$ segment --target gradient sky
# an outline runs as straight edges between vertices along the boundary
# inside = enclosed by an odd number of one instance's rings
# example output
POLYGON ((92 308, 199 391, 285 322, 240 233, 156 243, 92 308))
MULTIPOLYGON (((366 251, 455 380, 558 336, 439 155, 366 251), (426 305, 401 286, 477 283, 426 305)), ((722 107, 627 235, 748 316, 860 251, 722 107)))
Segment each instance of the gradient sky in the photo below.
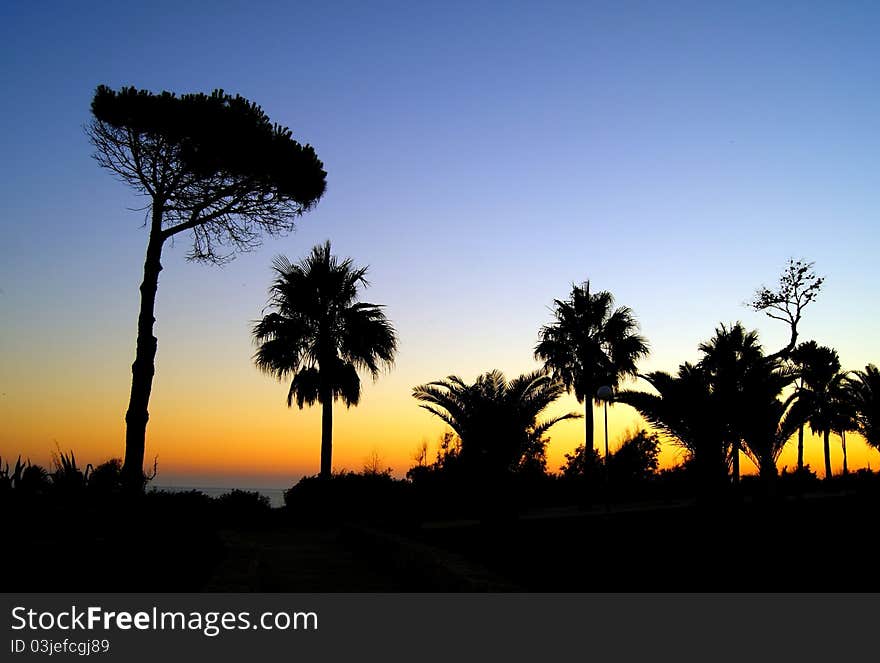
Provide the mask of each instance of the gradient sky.
MULTIPOLYGON (((185 262, 186 240, 165 248, 157 304, 158 353, 146 457, 159 456, 160 483, 285 486, 319 468, 320 410, 285 408, 286 387, 259 373, 251 363, 250 323, 262 314, 275 254, 297 259, 328 238, 337 254, 371 266, 366 301, 385 304, 402 340, 396 367, 374 384, 367 381, 359 408, 336 408, 334 467, 358 470, 373 452, 401 476, 422 440, 433 450, 444 427, 411 399, 412 386, 455 373, 469 380, 495 367, 512 376, 535 367, 532 351, 551 304, 585 278, 634 309, 653 351, 643 370, 675 370, 721 322, 744 321, 772 351, 785 344, 787 329, 742 305, 762 282, 772 286, 790 256, 812 260, 827 279, 819 300, 807 308, 800 335, 838 348, 845 369, 880 361, 878 304, 880 104, 880 5, 872 2, 769 2, 341 3, 325 2, 237 3, 4 3, 0 18, 2 154, 0 161, 0 457, 23 455, 46 464, 56 444, 86 463, 121 455, 144 252, 143 201, 97 166, 83 131, 97 84, 188 92, 222 88, 253 100, 301 141, 314 145, 328 172, 328 191, 316 210, 301 219, 297 232, 219 268, 185 262)), ((564 422, 551 432, 551 469, 582 440, 582 422, 564 422)), ((850 466, 880 465, 880 455, 851 436, 850 466)), ((612 442, 639 419, 625 405, 611 409, 612 442)), ((806 460, 821 468, 821 443, 811 438, 806 460)), ((572 399, 557 403, 560 411, 578 407, 572 399)), ((833 462, 840 466, 840 447, 833 442, 833 462)), ((793 447, 779 465, 794 465, 793 447)))

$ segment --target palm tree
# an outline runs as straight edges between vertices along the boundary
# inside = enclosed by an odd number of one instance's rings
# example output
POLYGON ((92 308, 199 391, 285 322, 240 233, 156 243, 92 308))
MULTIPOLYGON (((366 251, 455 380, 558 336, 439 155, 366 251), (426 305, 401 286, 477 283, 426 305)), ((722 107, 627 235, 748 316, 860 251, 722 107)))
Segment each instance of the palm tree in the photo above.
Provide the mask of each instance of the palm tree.
POLYGON ((566 391, 573 391, 579 403, 585 403, 585 456, 595 448, 593 406, 598 388, 607 385, 613 389, 617 388, 623 378, 637 376, 637 361, 649 353, 647 341, 637 333, 638 325, 631 309, 624 306, 614 309, 614 297, 607 290, 591 294, 589 280, 580 286, 573 285, 568 300, 555 300, 553 310, 554 322, 541 328, 534 356, 563 384, 566 391))
MULTIPOLYGON (((811 366, 820 363, 823 356, 823 352, 815 341, 811 340, 799 344, 791 351, 789 358, 797 375, 797 391, 799 400, 806 403, 811 399, 812 393, 806 387, 805 378, 811 371, 811 366)), ((798 471, 803 471, 804 467, 803 457, 804 453, 804 430, 806 422, 798 428, 798 446, 797 467, 798 471)))
POLYGON ((632 390, 625 390, 617 394, 616 400, 632 406, 653 426, 664 433, 685 450, 693 463, 702 494, 706 496, 716 493, 725 485, 727 477, 727 431, 719 411, 719 404, 713 393, 708 373, 701 367, 688 363, 681 364, 676 374, 658 371, 641 376, 656 390, 657 394, 632 390))
POLYGON ((862 370, 854 371, 853 376, 847 379, 849 398, 855 409, 855 420, 858 431, 869 445, 880 450, 880 371, 874 364, 869 364, 862 370))
POLYGON ((253 337, 258 346, 254 359, 257 367, 280 380, 293 376, 287 396, 288 408, 295 400, 299 408, 319 402, 322 406, 322 430, 320 476, 328 479, 332 466, 332 403, 340 398, 347 407, 358 404, 362 389, 358 371, 366 371, 376 380, 382 367, 391 367, 398 346, 396 333, 379 305, 358 301, 359 288, 368 286, 366 267, 355 267, 350 258, 341 261, 333 254, 328 240, 323 246, 315 246, 306 258, 293 265, 285 256, 276 257, 273 266, 276 276, 270 288, 269 308, 275 309, 263 317, 253 328, 253 337))
POLYGON ((748 418, 748 409, 746 403, 746 376, 765 361, 763 351, 755 331, 746 331, 742 324, 738 322, 728 327, 722 323, 715 331, 715 335, 709 340, 700 344, 699 350, 704 354, 698 365, 705 371, 718 406, 718 413, 726 429, 725 442, 729 446, 733 480, 735 484, 740 480, 740 456, 742 433, 740 424, 748 418))
POLYGON ((846 442, 846 433, 852 431, 858 431, 858 425, 856 404, 851 390, 847 382, 848 378, 841 383, 836 395, 836 402, 834 410, 834 420, 832 429, 840 438, 843 458, 842 471, 843 476, 848 474, 848 462, 846 442))
POLYGON ((823 443, 825 478, 829 479, 832 474, 830 455, 830 435, 841 416, 841 412, 845 399, 846 374, 841 371, 841 365, 837 352, 829 347, 807 342, 801 355, 803 360, 799 367, 800 387, 798 391, 801 399, 808 404, 809 416, 808 422, 812 433, 823 435, 823 443))
POLYGON ((795 372, 781 365, 781 360, 775 357, 768 357, 763 361, 755 362, 743 375, 742 403, 744 416, 737 423, 737 428, 742 438, 744 452, 756 466, 768 489, 768 493, 772 493, 774 481, 777 475, 776 463, 785 445, 793 435, 806 421, 809 414, 808 403, 798 397, 797 390, 786 398, 781 398, 782 392, 795 380, 795 372))
POLYGON ((545 443, 544 434, 559 421, 580 417, 574 412, 537 421, 542 412, 565 391, 564 386, 544 371, 536 371, 522 375, 508 382, 501 371, 493 370, 479 376, 471 385, 455 375, 415 387, 412 395, 421 402, 420 406, 446 422, 461 439, 460 451, 462 464, 481 475, 496 476, 516 469, 531 458, 543 453, 545 443))

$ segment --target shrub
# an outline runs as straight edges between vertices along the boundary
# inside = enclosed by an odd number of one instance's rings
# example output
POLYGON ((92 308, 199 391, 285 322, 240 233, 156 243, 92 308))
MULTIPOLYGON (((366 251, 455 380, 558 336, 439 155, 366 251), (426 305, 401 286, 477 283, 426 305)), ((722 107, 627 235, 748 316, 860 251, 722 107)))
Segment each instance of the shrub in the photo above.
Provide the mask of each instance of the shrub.
POLYGON ((59 449, 57 454, 53 454, 53 460, 54 470, 51 475, 53 487, 56 491, 71 493, 81 491, 86 487, 88 468, 86 474, 78 468, 73 450, 66 454, 59 449))
POLYGON ((118 458, 112 458, 99 465, 92 470, 88 477, 88 486, 89 490, 102 494, 108 494, 119 490, 121 483, 122 460, 118 458))
POLYGON ((413 514, 412 485, 407 481, 394 479, 389 472, 371 473, 343 472, 334 473, 329 479, 323 479, 318 476, 303 477, 299 482, 284 493, 285 507, 289 513, 299 519, 313 522, 334 523, 347 521, 398 522, 411 518, 413 514))
POLYGON ((271 505, 268 497, 255 491, 247 491, 235 489, 216 498, 216 504, 219 514, 220 524, 251 525, 256 525, 264 523, 271 513, 271 505))

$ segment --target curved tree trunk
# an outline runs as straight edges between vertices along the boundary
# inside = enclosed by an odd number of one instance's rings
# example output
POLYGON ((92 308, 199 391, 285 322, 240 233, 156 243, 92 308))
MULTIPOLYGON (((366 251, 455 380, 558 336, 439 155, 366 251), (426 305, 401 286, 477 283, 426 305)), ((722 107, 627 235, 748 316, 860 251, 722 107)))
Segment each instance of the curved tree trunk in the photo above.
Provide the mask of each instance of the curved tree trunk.
POLYGON ((321 479, 328 479, 331 477, 332 465, 332 421, 333 423, 332 409, 333 403, 331 390, 326 387, 321 387, 322 419, 321 455, 320 474, 321 479))
POLYGON ((149 417, 148 408, 155 368, 155 359, 157 348, 157 340, 153 333, 155 302, 159 275, 162 269, 161 252, 164 239, 161 232, 162 207, 154 202, 150 234, 144 266, 144 276, 140 289, 141 297, 136 346, 136 357, 132 367, 132 380, 129 404, 125 417, 126 426, 125 455, 121 481, 127 490, 143 491, 145 481, 143 468, 146 428, 149 417))
POLYGON ((824 453, 825 475, 826 480, 830 479, 832 475, 830 456, 830 431, 826 430, 823 434, 823 447, 824 453))

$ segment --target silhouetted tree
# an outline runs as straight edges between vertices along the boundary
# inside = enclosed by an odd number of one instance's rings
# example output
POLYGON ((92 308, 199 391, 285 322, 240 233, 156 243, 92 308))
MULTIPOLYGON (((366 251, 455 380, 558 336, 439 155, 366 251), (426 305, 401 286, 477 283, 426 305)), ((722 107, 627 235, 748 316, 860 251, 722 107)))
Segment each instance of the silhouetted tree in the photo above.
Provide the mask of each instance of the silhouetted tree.
POLYGON ((272 123, 259 106, 239 96, 232 97, 219 90, 211 94, 155 94, 129 86, 117 91, 99 85, 91 104, 93 119, 86 129, 98 163, 145 197, 149 232, 142 285, 135 360, 132 366, 132 384, 126 417, 126 445, 122 479, 129 488, 144 488, 143 457, 157 342, 153 334, 155 300, 164 243, 187 231, 193 242, 187 259, 216 263, 229 259, 236 250, 247 250, 258 245, 261 232, 275 234, 292 230, 295 218, 313 206, 324 193, 326 174, 312 147, 294 141, 288 129, 272 123))
MULTIPOLYGON (((790 352, 789 359, 797 375, 797 383, 796 387, 799 400, 806 402, 811 401, 812 393, 806 386, 805 377, 811 372, 814 365, 821 363, 825 355, 815 341, 811 340, 799 344, 790 352)), ((798 428, 798 445, 797 468, 800 473, 804 471, 804 430, 806 422, 798 428)))
POLYGON ((848 384, 844 381, 841 389, 837 391, 837 403, 835 409, 832 430, 840 437, 842 452, 842 475, 848 475, 848 462, 846 440, 846 433, 853 431, 858 431, 857 411, 856 404, 848 384))
POLYGON ((858 431, 869 445, 880 450, 880 371, 874 364, 868 364, 864 370, 854 371, 851 377, 847 379, 848 396, 855 409, 855 419, 858 431))
POLYGON ((537 371, 522 375, 508 382, 500 371, 494 370, 481 375, 470 385, 456 375, 415 387, 413 396, 421 402, 420 406, 446 422, 460 438, 459 461, 479 475, 495 476, 515 470, 537 457, 542 459, 545 443, 544 434, 559 421, 580 417, 575 413, 569 413, 537 421, 542 412, 566 390, 562 384, 543 371, 537 371))
POLYGON ((616 483, 632 483, 646 481, 658 471, 658 458, 660 450, 660 440, 658 436, 645 430, 640 430, 633 433, 628 434, 617 450, 613 452, 608 460, 610 477, 616 483))
POLYGON ((831 478, 832 473, 830 455, 830 434, 835 428, 835 424, 839 422, 846 398, 846 374, 842 372, 837 352, 831 348, 824 346, 816 346, 810 348, 808 361, 801 368, 800 376, 802 385, 799 391, 799 397, 807 406, 809 414, 808 422, 812 432, 823 435, 823 444, 825 479, 831 478))
POLYGON ((798 398, 798 393, 794 392, 783 399, 783 391, 794 381, 795 373, 781 364, 779 359, 767 358, 747 367, 743 375, 742 408, 736 427, 742 439, 744 452, 756 466, 768 492, 772 494, 777 472, 777 460, 787 442, 807 419, 809 411, 807 402, 798 398))
POLYGON ((708 372, 701 366, 685 363, 678 368, 676 375, 658 371, 641 376, 653 387, 657 393, 629 390, 623 390, 616 395, 616 400, 634 407, 650 424, 667 435, 687 452, 695 471, 701 494, 708 497, 718 494, 724 487, 728 475, 727 460, 727 443, 729 431, 722 418, 721 405, 714 393, 708 372))
POLYGON ((777 289, 772 290, 764 285, 756 291, 749 305, 754 310, 764 312, 768 317, 788 323, 790 330, 790 339, 786 346, 771 356, 785 359, 796 346, 798 335, 797 327, 802 317, 803 309, 817 297, 825 278, 817 276, 813 269, 814 263, 801 260, 790 259, 780 278, 777 289))
POLYGON ((715 335, 708 341, 701 343, 699 348, 703 355, 698 365, 706 372, 716 406, 716 411, 725 430, 725 443, 729 450, 734 484, 738 483, 740 475, 740 457, 742 434, 742 424, 748 416, 748 397, 746 379, 750 372, 761 369, 764 361, 772 361, 765 357, 758 341, 757 332, 745 330, 740 322, 728 327, 722 324, 715 330, 715 335))
MULTIPOLYGON (((610 478, 619 486, 647 480, 657 472, 660 447, 660 440, 658 436, 645 430, 627 433, 617 450, 611 452, 607 461, 610 478)), ((603 463, 595 449, 589 457, 585 455, 583 446, 579 445, 572 454, 565 454, 565 462, 560 469, 563 476, 567 478, 582 476, 586 473, 597 472, 603 463), (584 463, 584 458, 589 458, 586 470, 584 463)))
POLYGON ((283 256, 276 257, 273 267, 276 277, 270 288, 269 307, 275 309, 263 317, 253 328, 253 336, 258 348, 253 360, 260 369, 280 380, 293 376, 286 400, 289 407, 296 401, 299 408, 319 402, 322 406, 322 433, 320 477, 330 478, 332 467, 332 403, 340 398, 347 407, 358 404, 362 386, 357 371, 367 371, 376 380, 381 368, 392 366, 397 348, 397 336, 380 305, 358 301, 359 289, 368 286, 366 267, 355 267, 350 258, 341 261, 332 255, 329 241, 322 246, 315 246, 308 257, 293 265, 283 256))
POLYGON ((603 465, 603 461, 597 449, 592 449, 586 452, 584 445, 580 444, 570 453, 564 453, 565 460, 560 469, 562 477, 568 479, 599 476, 604 469, 603 465))
POLYGON ((96 466, 89 476, 88 481, 88 486, 89 490, 104 493, 110 493, 119 488, 122 466, 122 460, 119 458, 112 458, 96 466))
POLYGON ((561 382, 567 391, 573 391, 579 403, 585 403, 585 452, 595 447, 593 406, 598 388, 605 385, 615 390, 623 378, 637 375, 637 361, 648 354, 648 342, 637 333, 638 325, 630 308, 623 306, 614 309, 614 297, 607 290, 591 294, 589 280, 580 286, 574 284, 568 300, 555 300, 553 310, 554 322, 541 328, 534 356, 561 382))

